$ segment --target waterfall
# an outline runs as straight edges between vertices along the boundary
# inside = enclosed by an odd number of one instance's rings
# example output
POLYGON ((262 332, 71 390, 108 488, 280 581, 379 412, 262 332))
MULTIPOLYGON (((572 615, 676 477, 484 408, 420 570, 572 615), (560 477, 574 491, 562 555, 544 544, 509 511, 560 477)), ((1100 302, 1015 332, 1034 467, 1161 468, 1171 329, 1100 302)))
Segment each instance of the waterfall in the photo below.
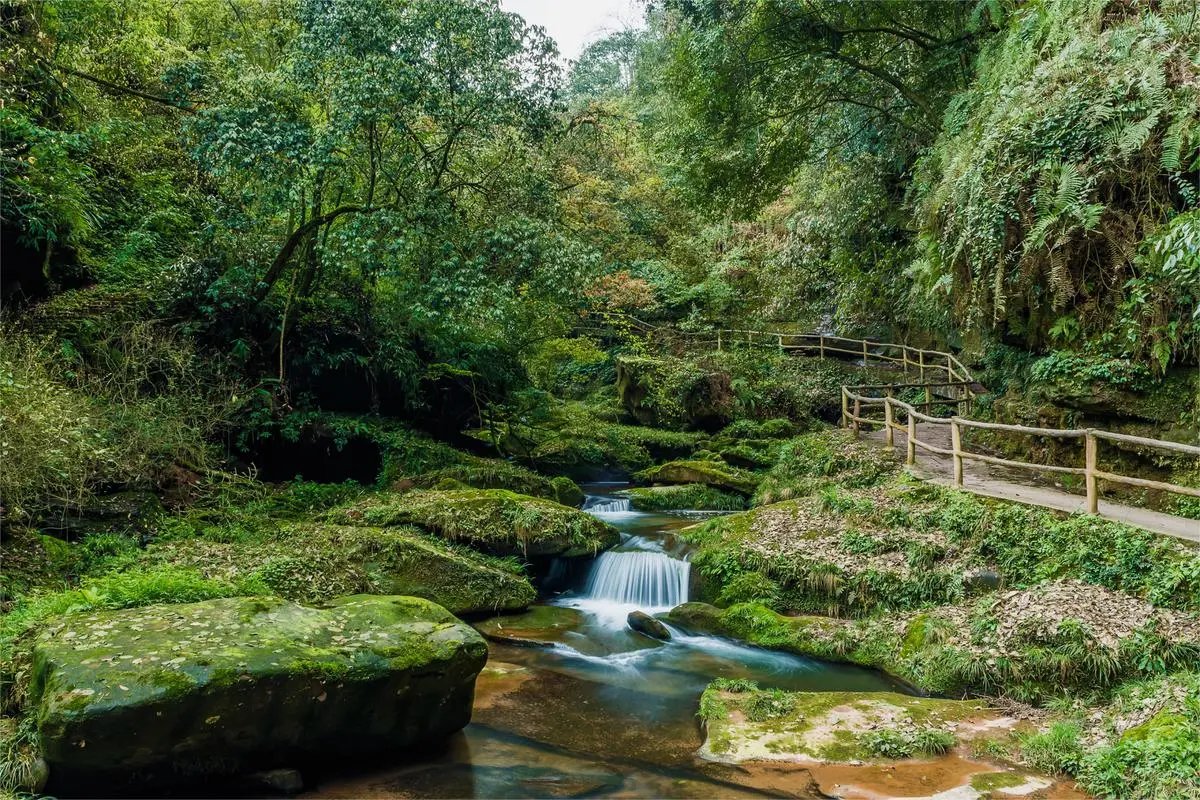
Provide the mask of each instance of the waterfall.
POLYGON ((643 610, 654 608, 670 608, 688 600, 690 563, 659 552, 635 551, 618 551, 601 554, 593 567, 584 596, 588 599, 598 600, 636 606, 643 610))
POLYGON ((627 498, 616 498, 594 497, 590 496, 586 498, 583 510, 593 514, 627 512, 631 510, 631 501, 627 498))

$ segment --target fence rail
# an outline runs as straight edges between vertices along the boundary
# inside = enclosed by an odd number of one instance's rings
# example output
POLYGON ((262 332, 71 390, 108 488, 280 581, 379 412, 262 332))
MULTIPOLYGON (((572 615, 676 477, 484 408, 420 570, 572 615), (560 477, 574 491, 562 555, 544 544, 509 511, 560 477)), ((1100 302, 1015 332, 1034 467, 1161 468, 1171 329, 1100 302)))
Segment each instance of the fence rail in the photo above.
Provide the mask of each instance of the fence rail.
POLYGON ((771 347, 782 352, 802 352, 825 357, 832 355, 859 357, 864 365, 881 364, 902 368, 906 376, 915 373, 917 381, 842 387, 842 424, 859 433, 862 426, 883 426, 886 448, 895 449, 894 432, 906 433, 906 464, 916 465, 917 449, 952 458, 954 485, 964 486, 963 463, 968 460, 1032 472, 1078 475, 1085 478, 1087 513, 1098 514, 1101 481, 1163 491, 1200 498, 1200 488, 1118 474, 1099 468, 1098 442, 1107 441, 1200 457, 1200 446, 1123 434, 1097 429, 1055 429, 987 422, 958 415, 971 413, 974 396, 984 389, 954 354, 901 344, 812 333, 793 333, 747 329, 719 329, 692 333, 654 325, 626 316, 626 323, 649 337, 661 336, 682 337, 691 344, 715 346, 718 351, 739 346, 771 347), (965 428, 992 430, 1003 434, 1084 440, 1083 466, 1048 465, 1003 458, 964 449, 962 433, 965 428), (947 448, 918 438, 917 422, 950 426, 951 446, 947 448), (894 395, 907 391, 923 391, 924 402, 907 403, 894 395), (924 413, 938 407, 953 407, 954 413, 948 418, 924 413), (866 417, 864 409, 882 407, 883 418, 866 417), (883 391, 883 397, 865 394, 883 391))
MULTIPOLYGON (((876 386, 852 387, 842 386, 842 420, 844 426, 852 428, 857 436, 862 426, 882 426, 885 432, 885 447, 895 449, 894 431, 903 431, 906 436, 906 464, 915 465, 918 449, 952 457, 954 485, 964 486, 963 462, 969 460, 1038 473, 1057 473, 1083 476, 1085 483, 1087 513, 1095 514, 1099 511, 1100 481, 1158 490, 1200 498, 1200 488, 1118 474, 1101 469, 1098 463, 1098 441, 1112 441, 1200 457, 1200 446, 1122 434, 1096 429, 1054 429, 986 422, 958 416, 936 417, 917 411, 917 407, 891 396, 873 397, 859 392, 880 388, 876 386), (1062 439, 1083 439, 1084 455, 1082 466, 1048 465, 1010 459, 969 451, 963 446, 962 431, 967 428, 990 430, 1004 433, 1062 439), (950 426, 951 448, 946 448, 918 439, 917 420, 931 424, 950 426), (866 416, 865 409, 883 407, 883 418, 866 416), (898 415, 903 415, 904 423, 898 421, 898 415)), ((946 405, 963 403, 963 399, 949 399, 940 401, 946 405)))

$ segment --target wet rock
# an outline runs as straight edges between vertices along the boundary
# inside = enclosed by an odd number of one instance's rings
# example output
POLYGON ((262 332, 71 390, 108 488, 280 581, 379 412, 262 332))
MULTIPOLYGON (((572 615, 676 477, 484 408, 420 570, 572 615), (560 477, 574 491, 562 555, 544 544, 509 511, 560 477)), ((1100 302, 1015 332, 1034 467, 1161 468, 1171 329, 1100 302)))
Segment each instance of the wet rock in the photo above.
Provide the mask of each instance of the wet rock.
POLYGON ((946 752, 953 744, 997 736, 1017 725, 1017 720, 990 710, 982 702, 916 697, 890 692, 785 692, 752 688, 716 681, 707 688, 700 704, 705 713, 706 741, 699 754, 706 759, 727 762, 770 760, 849 764, 932 756, 946 752), (884 733, 895 742, 885 749, 872 743, 884 733), (934 732, 947 738, 935 748, 925 744, 934 732))
POLYGON ((564 641, 583 624, 584 618, 581 612, 573 608, 545 605, 538 605, 521 614, 496 616, 476 623, 475 627, 489 640, 522 646, 541 646, 564 641))
POLYGON ((335 521, 382 526, 416 525, 449 540, 464 542, 481 551, 498 556, 549 556, 572 557, 591 556, 620 542, 620 536, 616 529, 589 514, 553 501, 503 490, 472 490, 422 491, 370 500, 335 514, 335 521))
POLYGON ((52 791, 117 790, 132 783, 156 785, 193 781, 195 775, 242 775, 264 765, 402 753, 408 748, 436 741, 464 727, 470 719, 474 680, 487 659, 487 645, 475 631, 432 602, 411 597, 358 595, 335 600, 328 609, 310 608, 275 598, 228 598, 195 603, 65 615, 46 627, 36 640, 30 701, 37 710, 43 755, 50 766, 52 791))
POLYGON ((966 571, 963 576, 963 586, 966 591, 976 593, 986 592, 999 588, 1001 583, 1001 576, 994 570, 986 568, 978 568, 966 571))
POLYGON ((256 786, 268 791, 288 796, 298 794, 304 787, 302 775, 299 771, 292 769, 274 769, 256 773, 250 776, 252 781, 256 786))
POLYGON ((655 639, 666 641, 671 640, 671 634, 667 626, 657 619, 641 611, 636 610, 629 613, 627 620, 629 627, 642 634, 655 639))

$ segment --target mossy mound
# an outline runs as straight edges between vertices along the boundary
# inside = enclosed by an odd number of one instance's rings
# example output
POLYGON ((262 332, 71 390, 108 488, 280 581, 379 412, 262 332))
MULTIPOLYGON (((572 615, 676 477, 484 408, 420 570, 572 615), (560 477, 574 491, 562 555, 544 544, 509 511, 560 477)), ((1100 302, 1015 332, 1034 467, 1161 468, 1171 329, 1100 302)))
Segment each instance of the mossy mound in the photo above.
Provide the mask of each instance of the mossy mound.
POLYGON ((701 484, 639 487, 626 490, 621 493, 630 498, 633 508, 644 511, 689 510, 737 511, 745 508, 745 499, 739 495, 727 493, 701 484))
POLYGON ((700 701, 700 712, 706 724, 706 740, 700 751, 702 757, 720 761, 777 760, 840 763, 898 759, 915 755, 938 755, 957 742, 983 737, 986 732, 1011 727, 1016 721, 989 712, 978 702, 914 697, 891 692, 795 692, 763 690, 745 681, 718 680, 708 686, 700 701))
POLYGON ((713 368, 681 359, 667 359, 639 356, 624 356, 616 360, 616 385, 619 401, 627 412, 644 425, 678 428, 714 430, 728 424, 733 418, 736 397, 732 388, 730 373, 725 369, 713 368))
POLYGON ((555 502, 502 490, 455 490, 451 491, 424 491, 373 498, 358 505, 330 513, 333 520, 375 526, 416 525, 452 541, 460 541, 484 552, 502 556, 591 556, 620 542, 616 529, 588 514, 555 502))
POLYGON ((904 529, 886 530, 866 518, 885 497, 843 495, 834 492, 761 507, 708 521, 681 534, 696 547, 692 561, 701 577, 699 598, 725 605, 757 600, 790 612, 861 616, 881 607, 906 608, 956 600, 965 593, 964 579, 969 565, 963 553, 939 533, 904 529))
POLYGON ((509 423, 503 435, 503 449, 540 470, 568 475, 578 480, 604 478, 626 475, 649 466, 657 461, 678 458, 694 450, 701 438, 698 434, 619 423, 616 409, 609 408, 601 403, 566 402, 550 406, 545 419, 540 418, 533 424, 509 423))
POLYGON ((240 584, 257 581, 265 585, 265 591, 299 602, 323 602, 340 595, 363 593, 408 595, 428 599, 459 615, 467 615, 522 610, 535 600, 536 592, 518 564, 486 556, 466 547, 457 546, 412 527, 370 527, 307 523, 286 523, 248 541, 220 541, 198 538, 154 542, 144 551, 147 562, 196 569, 211 577, 240 584))
POLYGON ((718 461, 696 460, 681 460, 668 462, 642 471, 634 475, 638 482, 649 484, 672 484, 676 485, 701 484, 746 496, 752 495, 760 479, 752 473, 718 461))
POLYGON ((390 596, 351 596, 322 611, 273 598, 228 598, 190 604, 68 615, 45 627, 35 643, 31 700, 36 708, 41 745, 51 769, 51 789, 118 787, 132 781, 154 783, 195 782, 197 775, 241 773, 259 766, 397 752, 447 736, 468 724, 475 678, 487 659, 486 643, 475 631, 426 599, 390 596))
POLYGON ((422 474, 412 479, 413 485, 423 489, 443 488, 447 482, 455 482, 463 488, 490 489, 502 489, 518 493, 552 500, 566 505, 578 507, 584 500, 583 493, 575 482, 563 476, 548 478, 524 467, 496 459, 488 459, 469 457, 464 462, 422 474))

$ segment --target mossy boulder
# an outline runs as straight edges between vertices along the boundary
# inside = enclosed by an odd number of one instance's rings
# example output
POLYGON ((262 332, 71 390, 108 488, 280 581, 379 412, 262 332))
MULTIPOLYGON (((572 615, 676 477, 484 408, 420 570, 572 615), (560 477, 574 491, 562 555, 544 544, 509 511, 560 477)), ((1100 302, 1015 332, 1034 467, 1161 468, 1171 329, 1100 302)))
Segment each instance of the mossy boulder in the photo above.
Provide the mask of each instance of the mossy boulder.
POLYGON ((153 542, 143 553, 149 562, 196 569, 209 576, 234 582, 259 579, 270 592, 290 600, 309 603, 324 602, 341 595, 362 593, 407 595, 428 599, 461 616, 522 610, 535 600, 537 594, 518 563, 486 556, 468 547, 457 546, 410 526, 374 527, 312 523, 285 523, 245 541, 192 538, 153 542))
POLYGON ((664 359, 649 357, 624 356, 616 360, 616 386, 619 400, 624 409, 643 425, 673 428, 716 430, 728 424, 733 418, 735 395, 732 389, 731 376, 727 370, 709 367, 679 359, 664 359))
POLYGON ((633 508, 644 511, 685 510, 737 511, 745 508, 745 499, 740 495, 721 491, 712 487, 700 484, 636 487, 621 492, 630 499, 633 508))
POLYGON ((134 782, 195 784, 198 775, 239 774, 256 769, 386 753, 393 756, 452 734, 469 723, 475 678, 487 659, 487 644, 474 630, 431 602, 414 597, 360 595, 338 599, 327 609, 310 608, 275 598, 235 598, 63 616, 45 628, 35 643, 31 696, 53 790, 87 791, 134 782))
POLYGON ((706 689, 700 705, 706 728, 706 740, 699 753, 704 758, 728 762, 752 760, 781 760, 824 763, 853 763, 940 754, 957 742, 993 736, 1016 725, 1016 720, 991 712, 980 702, 917 697, 891 692, 795 692, 764 690, 746 682, 717 680, 706 689))
POLYGON ((577 507, 583 502, 584 496, 578 485, 569 478, 562 476, 548 478, 520 465, 501 460, 464 456, 464 462, 424 473, 411 479, 413 485, 422 489, 445 489, 454 484, 453 488, 500 489, 547 499, 577 507))
POLYGON ((696 460, 680 460, 665 463, 639 472, 634 476, 639 482, 649 484, 671 484, 676 485, 701 484, 746 496, 752 495, 759 482, 759 477, 750 472, 731 466, 720 461, 696 460))
POLYGON ((353 507, 333 512, 333 520, 378 526, 415 525, 449 540, 462 542, 486 553, 503 556, 556 556, 567 557, 590 556, 619 543, 620 537, 616 529, 588 514, 556 502, 502 490, 421 491, 376 498, 353 507))

